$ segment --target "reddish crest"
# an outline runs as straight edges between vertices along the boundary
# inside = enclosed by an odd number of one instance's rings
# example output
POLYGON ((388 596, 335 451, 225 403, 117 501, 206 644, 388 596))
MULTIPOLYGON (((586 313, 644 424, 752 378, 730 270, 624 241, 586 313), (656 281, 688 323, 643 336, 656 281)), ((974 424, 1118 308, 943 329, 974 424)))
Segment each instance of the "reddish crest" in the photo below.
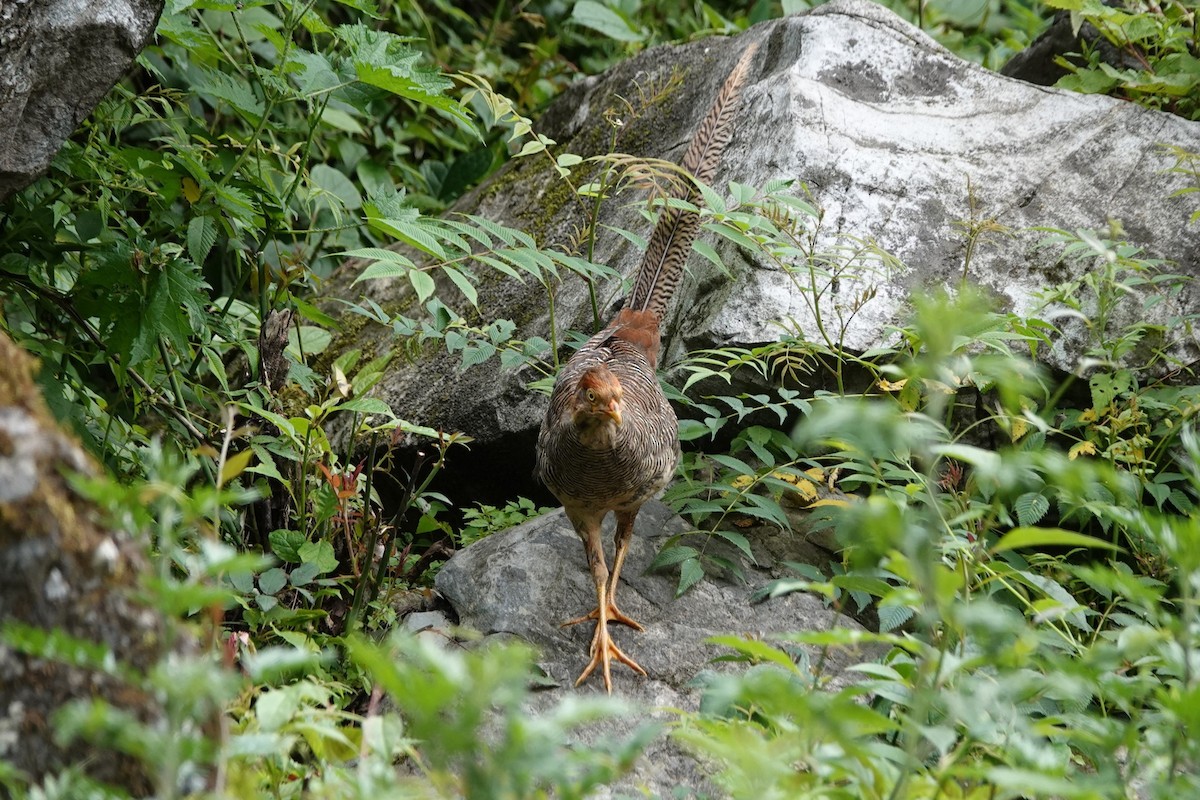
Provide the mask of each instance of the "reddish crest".
POLYGON ((620 385, 616 378, 608 369, 598 365, 586 371, 579 379, 578 386, 582 389, 592 389, 604 393, 619 393, 620 385))

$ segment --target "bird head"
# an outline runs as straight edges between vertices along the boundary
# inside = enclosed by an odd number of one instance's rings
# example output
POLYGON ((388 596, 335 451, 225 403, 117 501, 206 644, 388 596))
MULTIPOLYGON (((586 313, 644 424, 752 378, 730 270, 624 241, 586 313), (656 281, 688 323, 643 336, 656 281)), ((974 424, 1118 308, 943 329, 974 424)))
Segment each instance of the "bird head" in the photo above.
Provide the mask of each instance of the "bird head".
POLYGON ((621 425, 622 421, 621 413, 622 387, 614 374, 602 365, 591 368, 581 376, 573 399, 572 418, 576 426, 584 430, 601 428, 610 430, 621 425))

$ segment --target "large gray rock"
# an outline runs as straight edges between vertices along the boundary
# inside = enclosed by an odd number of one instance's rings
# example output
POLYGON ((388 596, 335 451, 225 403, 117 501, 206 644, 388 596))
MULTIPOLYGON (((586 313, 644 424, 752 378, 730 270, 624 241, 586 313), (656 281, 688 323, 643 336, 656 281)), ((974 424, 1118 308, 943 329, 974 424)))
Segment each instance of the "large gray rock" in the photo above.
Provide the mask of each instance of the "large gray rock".
MULTIPOLYGON (((617 597, 621 610, 645 626, 643 634, 619 625, 611 628, 620 647, 648 671, 647 679, 618 664, 613 665, 613 694, 629 701, 638 713, 584 729, 581 739, 624 737, 649 720, 670 721, 672 709, 697 710, 701 692, 688 684, 704 670, 729 669, 710 660, 728 651, 707 642, 708 637, 731 634, 757 637, 802 630, 824 630, 836 625, 861 630, 859 623, 827 608, 819 598, 795 593, 757 604, 749 602, 753 592, 778 575, 773 568, 744 564, 745 580, 708 576, 681 597, 675 599, 676 574, 645 571, 668 536, 688 530, 688 526, 661 503, 652 500, 640 513, 617 597)), ((593 622, 562 628, 558 625, 595 607, 595 594, 580 541, 560 509, 479 541, 451 557, 436 577, 436 588, 451 603, 462 625, 498 639, 515 637, 536 646, 550 688, 533 694, 531 710, 536 713, 550 708, 570 692, 604 693, 603 683, 596 674, 576 690, 572 685, 586 663, 593 622)), ((695 761, 667 737, 657 738, 621 786, 625 789, 645 788, 667 798, 676 784, 700 789, 705 784, 695 761)), ((824 562, 803 536, 792 536, 752 542, 757 560, 768 565, 785 559, 824 562)), ((836 686, 844 667, 868 659, 873 651, 831 650, 822 661, 809 652, 813 664, 822 664, 821 681, 836 686)), ((605 529, 610 563, 612 519, 605 529)))
POLYGON ((141 578, 148 573, 145 543, 123 532, 105 529, 99 522, 102 513, 66 476, 97 476, 99 468, 71 435, 61 430, 48 411, 35 380, 37 361, 0 333, 0 519, 0 620, 14 627, 14 638, 0 640, 0 759, 36 783, 69 767, 138 797, 150 795, 155 785, 155 768, 100 738, 58 739, 54 719, 69 703, 103 701, 144 725, 163 725, 163 698, 138 676, 148 674, 165 658, 192 645, 184 631, 169 633, 163 615, 145 601, 141 578), (108 654, 102 659, 92 650, 81 650, 79 659, 71 655, 73 645, 58 642, 53 635, 64 634, 108 654), (18 642, 36 641, 45 635, 44 651, 18 646, 18 642), (20 634, 22 627, 38 633, 20 634))
MULTIPOLYGON (((837 337, 859 352, 880 344, 891 325, 905 321, 909 294, 956 283, 963 273, 968 244, 959 221, 994 219, 1013 233, 986 235, 977 242, 966 273, 1018 313, 1032 309, 1037 292, 1072 275, 1057 250, 1037 247, 1045 235, 1030 226, 1106 229, 1109 218, 1121 221, 1130 238, 1191 276, 1200 273, 1200 235, 1187 221, 1195 196, 1170 198, 1186 177, 1163 172, 1174 162, 1158 146, 1168 142, 1200 153, 1200 124, 1101 96, 1084 96, 1006 78, 959 59, 892 13, 864 0, 836 0, 807 14, 759 24, 741 36, 654 49, 570 90, 547 111, 538 127, 567 150, 586 157, 609 150, 612 128, 604 114, 680 75, 683 82, 625 121, 616 149, 644 156, 677 160, 719 85, 749 41, 762 43, 743 94, 742 117, 715 182, 761 186, 780 178, 806 183, 825 215, 816 239, 818 251, 858 239, 873 239, 904 263, 886 274, 852 269, 824 294, 821 307, 828 322, 868 290, 874 293, 837 337)), ((808 340, 821 339, 809 296, 781 270, 722 241, 714 243, 733 273, 730 279, 696 255, 665 327, 666 367, 688 350, 724 345, 755 345, 778 338, 778 320, 790 320, 808 340)), ((477 451, 529 448, 546 400, 524 388, 534 372, 506 372, 494 361, 462 371, 457 356, 427 348, 418 359, 396 365, 378 390, 407 420, 470 433, 477 451)), ((458 208, 530 231, 543 245, 563 247, 587 224, 586 207, 574 201, 543 159, 520 159, 462 200, 458 208)), ((484 281, 480 303, 483 319, 512 318, 520 338, 547 336, 550 320, 543 287, 505 279, 484 281)), ((637 205, 622 199, 603 205, 595 260, 631 275, 642 253, 629 242, 602 227, 612 225, 649 235, 637 205)), ((591 330, 592 316, 585 282, 569 275, 555 288, 558 329, 591 330)), ((383 308, 418 314, 404 282, 359 284, 383 308)), ((1195 288, 1158 307, 1156 321, 1200 309, 1195 288)), ((1076 367, 1080 347, 1071 342, 1039 354, 1063 370, 1076 367)), ((366 327, 355 344, 391 347, 387 332, 366 327)), ((347 285, 358 267, 350 264, 329 292, 342 298, 358 294, 347 285)), ((1200 352, 1194 334, 1176 329, 1184 338, 1176 355, 1192 361, 1200 352)), ((600 287, 605 310, 616 308, 621 290, 616 284, 600 287)), ((458 294, 448 284, 443 294, 453 303, 458 294)))
POLYGON ((125 74, 154 31, 163 6, 163 0, 0 0, 0 201, 32 182, 44 172, 60 146, 109 90, 125 74))

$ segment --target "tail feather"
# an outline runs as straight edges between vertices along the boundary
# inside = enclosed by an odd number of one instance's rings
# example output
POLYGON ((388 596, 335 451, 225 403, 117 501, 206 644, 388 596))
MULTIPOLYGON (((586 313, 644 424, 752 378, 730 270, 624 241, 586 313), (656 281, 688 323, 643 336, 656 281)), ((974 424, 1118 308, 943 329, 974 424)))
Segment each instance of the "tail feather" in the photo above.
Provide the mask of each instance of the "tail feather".
MULTIPOLYGON (((670 301, 680 281, 685 263, 700 226, 699 216, 693 212, 664 207, 652 235, 625 308, 637 311, 650 310, 659 322, 663 319, 670 301)), ((722 155, 731 137, 742 85, 758 45, 753 42, 745 51, 729 75, 692 140, 680 164, 699 181, 710 184, 722 155)), ((698 191, 690 184, 682 199, 694 204, 698 199, 698 191)))

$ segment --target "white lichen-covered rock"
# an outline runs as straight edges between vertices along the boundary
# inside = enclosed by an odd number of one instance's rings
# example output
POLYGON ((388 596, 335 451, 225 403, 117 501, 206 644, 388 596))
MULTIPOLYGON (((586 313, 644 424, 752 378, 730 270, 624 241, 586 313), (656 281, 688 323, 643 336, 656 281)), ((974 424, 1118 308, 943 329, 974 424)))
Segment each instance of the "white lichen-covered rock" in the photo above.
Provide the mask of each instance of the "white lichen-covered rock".
POLYGON ((163 6, 162 0, 0 0, 0 202, 44 173, 62 143, 129 68, 154 31, 163 6))
MULTIPOLYGON (((1196 196, 1169 196, 1187 185, 1187 176, 1165 171, 1175 163, 1162 144, 1200 152, 1200 124, 1104 97, 1084 96, 1006 78, 959 59, 886 9, 863 0, 836 0, 809 13, 760 24, 739 37, 657 48, 572 88, 547 111, 538 127, 566 150, 586 157, 609 151, 612 128, 605 112, 625 114, 615 150, 677 161, 717 88, 749 41, 761 42, 743 97, 740 121, 715 182, 761 186, 782 178, 807 187, 823 214, 815 245, 822 252, 853 241, 874 241, 902 264, 884 272, 871 263, 846 271, 821 301, 826 321, 862 297, 870 297, 842 330, 826 325, 832 337, 861 352, 885 342, 889 326, 905 321, 910 294, 957 284, 962 275, 992 290, 1001 304, 1021 313, 1032 309, 1038 291, 1072 277, 1073 266, 1054 248, 1038 247, 1046 235, 1032 227, 1108 230, 1110 220, 1121 223, 1130 240, 1189 276, 1200 272, 1200 229, 1187 221, 1196 196), (1005 226, 976 238, 969 258, 964 222, 1005 226), (626 98, 654 97, 635 114, 624 113, 626 98), (680 85, 660 92, 674 74, 680 85)), ((723 345, 752 345, 777 339, 780 321, 810 341, 820 339, 803 272, 799 280, 722 240, 714 243, 732 273, 729 277, 695 253, 665 330, 665 367, 690 350, 723 345)), ((524 448, 540 420, 545 400, 524 388, 535 372, 504 372, 495 360, 463 371, 459 356, 427 350, 419 359, 395 366, 378 390, 400 414, 415 422, 470 433, 484 458, 489 445, 503 446, 496 463, 511 471, 524 448)), ((457 207, 529 231, 545 246, 564 248, 587 223, 588 205, 574 202, 544 158, 518 159, 465 198, 457 207)), ((519 337, 547 336, 550 319, 545 291, 536 281, 488 280, 483 283, 480 302, 483 319, 512 318, 519 337)), ((639 199, 627 196, 603 205, 595 259, 630 275, 641 251, 606 225, 648 234, 639 199)), ((558 328, 591 331, 592 312, 584 281, 569 275, 554 289, 558 328)), ((359 284, 384 308, 419 314, 404 283, 359 284)), ((1160 321, 1200 309, 1195 289, 1188 289, 1156 310, 1160 321)), ((1075 369, 1080 347, 1070 343, 1040 354, 1059 369, 1075 369)), ((1176 355, 1193 360, 1200 350, 1193 334, 1177 327, 1176 355)), ((601 286, 602 316, 621 301, 619 285, 601 286)), ((355 267, 351 264, 330 292, 346 298, 355 267)), ((366 329, 363 338, 386 335, 366 329)))

